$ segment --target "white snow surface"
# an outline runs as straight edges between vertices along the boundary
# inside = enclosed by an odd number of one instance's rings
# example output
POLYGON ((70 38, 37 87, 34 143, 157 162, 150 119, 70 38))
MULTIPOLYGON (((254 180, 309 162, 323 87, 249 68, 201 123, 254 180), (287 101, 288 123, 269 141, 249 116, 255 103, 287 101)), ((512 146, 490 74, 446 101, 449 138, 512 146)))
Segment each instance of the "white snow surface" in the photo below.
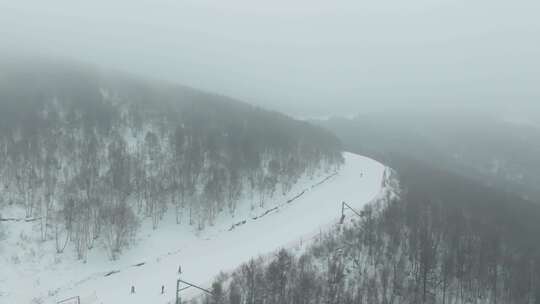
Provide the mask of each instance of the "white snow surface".
MULTIPOLYGON (((176 283, 179 264, 182 269, 182 279, 208 288, 216 275, 223 271, 231 271, 252 258, 273 253, 277 250, 305 243, 338 221, 341 215, 341 201, 345 202, 358 209, 382 195, 386 169, 383 165, 371 159, 345 152, 345 164, 337 174, 328 179, 328 175, 311 180, 303 180, 287 198, 276 198, 274 202, 268 202, 265 208, 253 211, 245 208, 233 218, 223 215, 214 225, 197 234, 189 225, 176 225, 173 213, 154 232, 149 223, 144 223, 139 232, 137 243, 123 253, 119 260, 110 262, 103 250, 94 250, 86 263, 76 260, 73 253, 66 252, 60 255, 54 254, 54 244, 35 242, 29 238, 30 229, 37 229, 38 224, 22 222, 6 222, 1 224, 8 234, 0 243, 0 304, 53 303, 74 296, 79 296, 82 304, 116 304, 120 303, 145 304, 174 303, 176 283), (276 207, 277 209, 258 219, 252 218, 276 207), (243 220, 247 222, 230 231, 231 226, 243 220), (303 192, 302 196, 292 202, 286 202, 303 192), (135 286, 136 294, 130 294, 131 286, 135 286), (165 294, 161 294, 161 285, 165 285, 165 294), (116 273, 107 276, 112 270, 116 273)), ((195 290, 189 289, 181 293, 184 300, 197 294, 195 290)))

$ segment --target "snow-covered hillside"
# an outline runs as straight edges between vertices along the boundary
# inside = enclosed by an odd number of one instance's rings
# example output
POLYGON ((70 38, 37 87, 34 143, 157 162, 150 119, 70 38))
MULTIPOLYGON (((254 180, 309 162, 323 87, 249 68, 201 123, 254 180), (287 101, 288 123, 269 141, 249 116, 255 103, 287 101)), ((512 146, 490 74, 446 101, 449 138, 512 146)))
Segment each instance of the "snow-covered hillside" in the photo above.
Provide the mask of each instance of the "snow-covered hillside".
MULTIPOLYGON (((157 231, 152 231, 150 222, 143 224, 141 236, 136 245, 132 247, 117 261, 109 261, 105 253, 97 253, 86 264, 47 252, 44 244, 25 245, 26 235, 34 224, 26 222, 7 222, 2 224, 8 234, 0 244, 0 303, 55 303, 60 300, 79 295, 82 304, 142 303, 173 303, 179 265, 182 269, 182 279, 208 288, 212 279, 221 271, 231 270, 253 257, 272 253, 277 249, 305 243, 337 221, 341 214, 341 202, 345 201, 356 209, 382 195, 386 168, 380 163, 358 155, 345 153, 345 164, 337 174, 304 181, 292 191, 290 197, 267 204, 266 209, 254 210, 246 209, 234 218, 221 217, 214 226, 197 233, 186 225, 176 225, 173 214, 157 231), (24 253, 13 250, 27 247, 24 253), (161 285, 165 285, 165 293, 161 294, 161 285), (135 287, 135 294, 131 294, 131 286, 135 287)), ((194 295, 193 291, 187 290, 181 294, 186 298, 194 295)))

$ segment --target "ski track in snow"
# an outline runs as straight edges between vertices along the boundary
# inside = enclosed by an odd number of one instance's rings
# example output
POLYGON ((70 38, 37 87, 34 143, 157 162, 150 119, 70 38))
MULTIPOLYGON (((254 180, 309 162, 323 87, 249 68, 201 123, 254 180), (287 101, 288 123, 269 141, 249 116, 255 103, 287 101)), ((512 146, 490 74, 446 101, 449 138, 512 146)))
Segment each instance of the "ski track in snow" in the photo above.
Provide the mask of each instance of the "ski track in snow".
MULTIPOLYGON (((386 168, 374 160, 350 153, 345 153, 345 164, 337 174, 332 174, 301 188, 295 195, 285 201, 260 211, 255 215, 246 214, 238 218, 221 221, 212 229, 198 233, 173 223, 160 228, 126 252, 120 261, 93 262, 95 258, 89 258, 89 262, 85 264, 78 262, 67 265, 60 269, 45 266, 44 269, 35 269, 36 273, 43 270, 41 278, 48 282, 29 282, 28 278, 17 281, 17 266, 6 274, 0 273, 0 285, 9 284, 0 287, 0 304, 29 304, 32 298, 42 297, 45 304, 53 304, 60 300, 75 296, 81 296, 81 304, 105 304, 128 303, 134 304, 163 303, 174 303, 178 266, 182 267, 182 279, 208 288, 214 278, 221 271, 230 271, 252 258, 271 255, 281 248, 289 248, 305 243, 331 227, 339 220, 341 213, 341 202, 345 201, 353 207, 358 209, 377 198, 381 193, 386 168), (131 286, 135 286, 136 294, 130 294, 131 286), (161 294, 161 285, 165 286, 165 295, 161 294)), ((199 295, 194 290, 189 289, 181 293, 184 300, 199 295)), ((10 260, 6 256, 0 263, 1 269, 10 260)))

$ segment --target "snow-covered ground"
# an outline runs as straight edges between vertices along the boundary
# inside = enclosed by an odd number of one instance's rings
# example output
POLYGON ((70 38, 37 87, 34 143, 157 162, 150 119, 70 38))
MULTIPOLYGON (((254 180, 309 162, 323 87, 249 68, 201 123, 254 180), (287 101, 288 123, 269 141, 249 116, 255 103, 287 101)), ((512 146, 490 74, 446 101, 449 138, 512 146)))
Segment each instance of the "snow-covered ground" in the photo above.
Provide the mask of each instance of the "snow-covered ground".
MULTIPOLYGON (((176 225, 173 218, 167 218, 157 231, 152 231, 149 225, 143 224, 137 244, 125 252, 118 261, 109 261, 103 251, 93 252, 86 264, 75 260, 71 257, 57 256, 50 250, 51 244, 33 242, 28 236, 33 223, 11 222, 2 224, 8 232, 7 239, 0 241, 0 304, 51 303, 73 296, 80 296, 82 304, 106 304, 129 303, 133 304, 162 303, 174 303, 176 281, 180 264, 182 269, 182 279, 208 288, 218 272, 232 270, 251 258, 271 253, 278 249, 308 242, 312 237, 338 220, 341 214, 341 202, 345 201, 350 205, 359 209, 367 203, 377 198, 382 192, 386 167, 375 161, 355 154, 345 153, 345 164, 337 175, 321 177, 315 180, 305 180, 287 197, 268 203, 265 209, 242 212, 234 218, 224 216, 212 227, 196 234, 188 225, 176 225), (231 226, 245 220, 246 222, 230 230, 231 226), (254 219, 258 215, 264 214, 266 210, 273 210, 264 216, 254 219), (136 294, 130 294, 131 286, 135 286, 136 294), (161 285, 165 285, 165 294, 161 294, 161 285), (286 202, 302 193, 299 197, 291 202, 286 202), (20 248, 27 248, 22 254, 20 248)), ((187 290, 181 294, 185 298, 195 295, 193 290, 187 290)))

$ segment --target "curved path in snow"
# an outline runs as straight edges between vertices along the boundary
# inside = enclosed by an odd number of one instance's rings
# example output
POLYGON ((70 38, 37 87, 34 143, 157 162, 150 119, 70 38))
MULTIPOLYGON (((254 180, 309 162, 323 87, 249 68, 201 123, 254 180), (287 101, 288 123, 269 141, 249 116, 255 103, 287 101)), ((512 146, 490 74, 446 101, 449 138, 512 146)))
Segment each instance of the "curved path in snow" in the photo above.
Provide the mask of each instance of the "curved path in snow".
MULTIPOLYGON (((323 228, 333 223, 340 218, 342 200, 357 209, 377 198, 382 191, 382 186, 385 173, 385 166, 371 159, 345 152, 345 164, 337 175, 316 186, 322 180, 314 181, 306 187, 306 191, 292 203, 280 203, 279 208, 258 219, 246 218, 246 223, 229 231, 231 225, 237 223, 241 218, 217 224, 213 232, 204 233, 198 237, 189 232, 179 232, 177 227, 163 228, 128 252, 123 260, 123 266, 118 264, 96 265, 93 275, 77 275, 76 271, 69 271, 69 280, 60 273, 52 274, 51 281, 55 276, 70 284, 59 289, 58 293, 46 299, 45 304, 54 303, 58 300, 72 296, 81 296, 81 304, 109 304, 128 303, 132 304, 167 303, 174 303, 174 294, 179 264, 183 269, 182 279, 206 287, 219 272, 232 270, 254 257, 271 253, 280 248, 287 247, 301 240, 307 240, 323 228), (161 285, 165 285, 165 295, 161 294, 161 285), (130 293, 131 286, 135 286, 136 294, 130 293), (109 271, 99 271, 105 267, 110 267, 109 271)), ((188 290, 183 294, 184 298, 194 292, 188 290)), ((92 260, 85 267, 92 267, 92 260)))

